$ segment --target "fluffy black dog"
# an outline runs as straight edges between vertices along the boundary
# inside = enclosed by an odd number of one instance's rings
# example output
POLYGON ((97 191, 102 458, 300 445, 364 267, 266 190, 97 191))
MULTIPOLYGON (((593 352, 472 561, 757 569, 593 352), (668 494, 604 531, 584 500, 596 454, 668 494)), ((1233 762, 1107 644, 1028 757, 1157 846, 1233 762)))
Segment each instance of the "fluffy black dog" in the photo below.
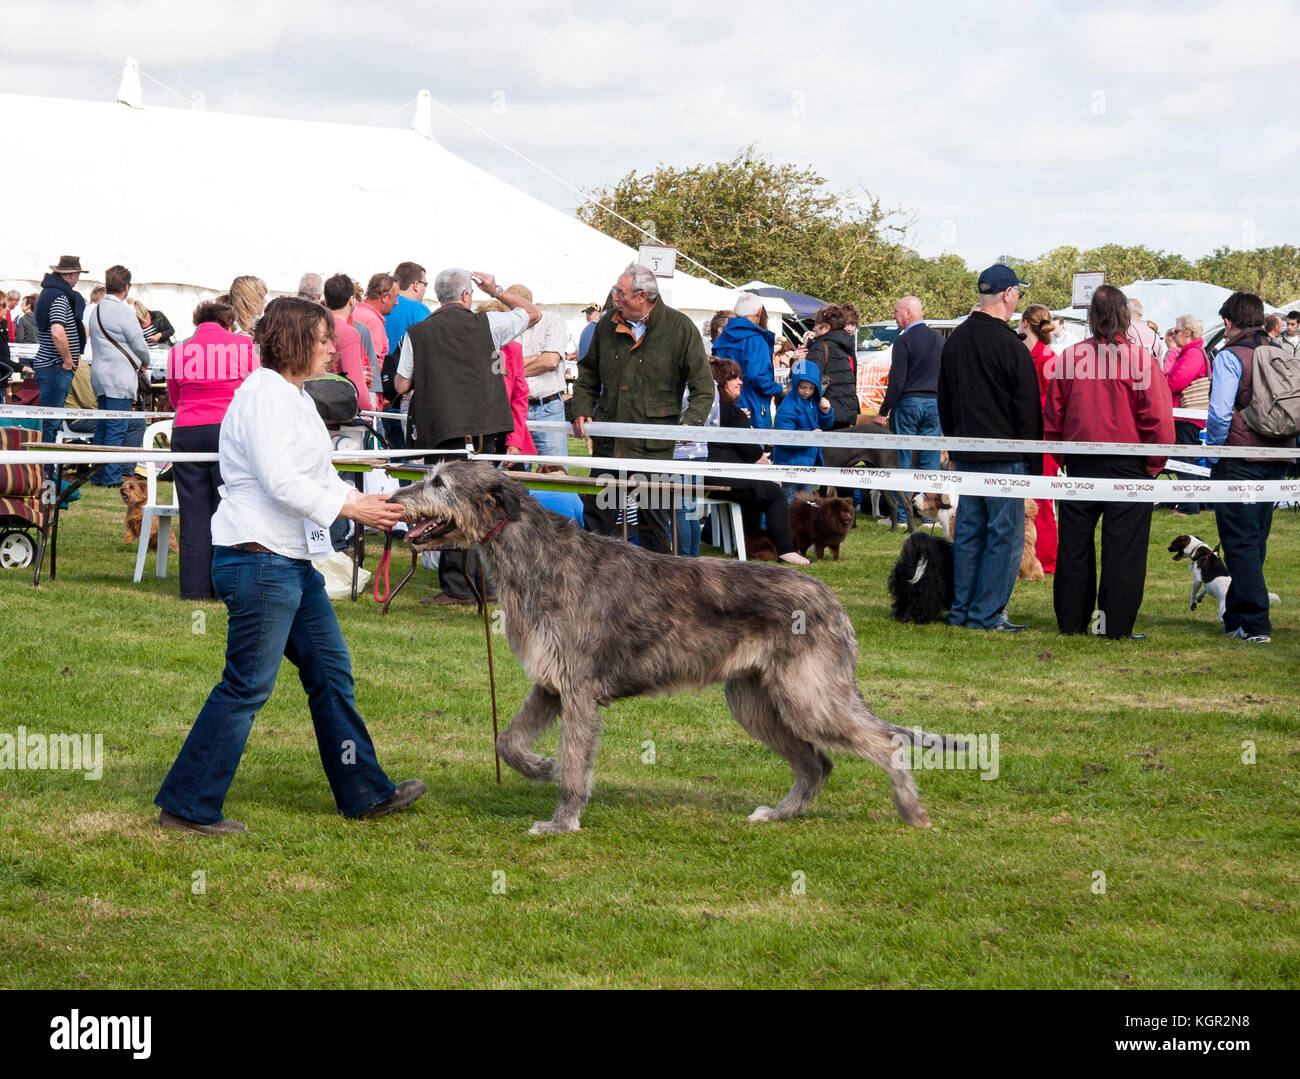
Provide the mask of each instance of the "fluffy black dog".
POLYGON ((893 599, 893 616, 901 622, 926 623, 940 620, 953 601, 954 595, 953 560, 953 545, 948 540, 919 530, 909 535, 891 572, 888 587, 893 599))

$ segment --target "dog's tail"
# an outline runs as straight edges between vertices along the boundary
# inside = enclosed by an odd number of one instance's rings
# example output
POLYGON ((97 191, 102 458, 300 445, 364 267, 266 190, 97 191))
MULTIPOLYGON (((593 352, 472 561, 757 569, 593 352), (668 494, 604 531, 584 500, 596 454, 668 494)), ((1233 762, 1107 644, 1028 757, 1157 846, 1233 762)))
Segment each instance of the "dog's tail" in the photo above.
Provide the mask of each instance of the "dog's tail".
POLYGON ((967 747, 965 740, 958 736, 922 730, 920 727, 912 728, 903 727, 880 720, 883 727, 892 736, 904 739, 911 745, 927 748, 941 748, 945 750, 964 751, 967 747))

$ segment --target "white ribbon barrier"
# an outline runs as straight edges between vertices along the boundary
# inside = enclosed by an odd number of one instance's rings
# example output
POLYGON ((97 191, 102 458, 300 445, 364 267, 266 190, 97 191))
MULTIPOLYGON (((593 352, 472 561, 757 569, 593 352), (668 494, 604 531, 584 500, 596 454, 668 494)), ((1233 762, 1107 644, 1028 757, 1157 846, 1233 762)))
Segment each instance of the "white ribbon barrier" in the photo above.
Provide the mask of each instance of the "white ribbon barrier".
POLYGON ((0 405, 0 417, 33 420, 44 420, 49 419, 68 420, 129 418, 146 420, 171 418, 175 416, 175 412, 131 411, 65 408, 44 408, 40 406, 20 406, 0 405))
MULTIPOLYGON (((554 464, 619 473, 625 476, 682 475, 706 478, 732 476, 796 483, 909 492, 946 492, 993 497, 1026 497, 1059 500, 1115 501, 1214 502, 1300 501, 1300 480, 1250 481, 1122 480, 1118 479, 1049 477, 971 472, 767 465, 588 457, 467 454, 470 459, 492 462, 554 464)), ((220 459, 216 453, 181 453, 157 450, 125 449, 99 452, 49 450, 0 452, 0 464, 89 464, 158 462, 212 462, 220 459)), ((342 451, 331 456, 333 461, 366 460, 381 468, 390 460, 429 456, 429 449, 401 450, 342 451)), ((463 456, 465 450, 436 451, 439 456, 463 456)))
POLYGON ((780 482, 908 492, 954 493, 964 495, 1093 501, 1214 502, 1300 501, 1300 480, 1261 481, 1239 480, 1224 481, 1146 480, 1052 477, 994 473, 807 466, 786 466, 612 458, 470 454, 472 461, 555 464, 616 473, 625 478, 682 475, 707 479, 730 476, 780 482))
MULTIPOLYGON (((1154 444, 1093 441, 1069 442, 1061 441, 895 435, 883 431, 879 434, 861 434, 848 431, 816 432, 760 429, 593 422, 584 427, 589 435, 601 437, 797 446, 817 446, 823 448, 879 448, 968 452, 987 451, 1007 453, 1067 455, 1075 453, 1118 456, 1181 456, 1193 453, 1199 456, 1232 457, 1293 461, 1300 457, 1300 449, 1288 447, 1233 446, 1207 446, 1183 444, 1154 444)), ((555 421, 529 422, 529 430, 550 431, 570 430, 570 424, 555 421)))

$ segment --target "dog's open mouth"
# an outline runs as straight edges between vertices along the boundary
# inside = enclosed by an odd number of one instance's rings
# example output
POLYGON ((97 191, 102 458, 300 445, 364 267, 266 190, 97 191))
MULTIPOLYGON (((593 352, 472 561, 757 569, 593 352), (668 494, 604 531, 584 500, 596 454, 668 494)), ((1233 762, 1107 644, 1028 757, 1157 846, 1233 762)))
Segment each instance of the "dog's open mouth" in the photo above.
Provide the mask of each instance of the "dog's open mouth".
POLYGON ((409 528, 405 537, 405 541, 410 544, 429 543, 445 536, 456 528, 455 522, 449 519, 445 520, 438 518, 425 518, 409 528))

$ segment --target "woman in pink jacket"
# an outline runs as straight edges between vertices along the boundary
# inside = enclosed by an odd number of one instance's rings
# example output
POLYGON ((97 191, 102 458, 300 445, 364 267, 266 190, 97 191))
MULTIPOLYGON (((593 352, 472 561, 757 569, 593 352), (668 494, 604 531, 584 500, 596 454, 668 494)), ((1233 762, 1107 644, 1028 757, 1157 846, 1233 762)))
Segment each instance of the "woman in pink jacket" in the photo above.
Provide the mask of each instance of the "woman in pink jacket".
MULTIPOLYGON (((501 348, 502 370, 510 403, 513 425, 513 430, 506 437, 506 453, 511 454, 535 455, 537 451, 527 426, 528 412, 528 386, 524 370, 522 344, 517 338, 501 348)), ((475 306, 475 312, 510 310, 498 301, 489 301, 475 306)))
MULTIPOLYGON (((219 452, 219 428, 237 388, 258 363, 251 337, 233 332, 235 308, 219 300, 200 303, 194 312, 195 335, 172 348, 168 356, 167 383, 169 399, 176 413, 170 446, 177 452, 219 452)), ((216 462, 176 462, 174 466, 174 481, 180 507, 179 574, 181 599, 196 600, 216 599, 211 577, 212 552, 211 520, 219 501, 220 473, 216 462)))
MULTIPOLYGON (((1208 407, 1208 388, 1203 400, 1193 399, 1190 404, 1184 401, 1184 395, 1197 380, 1210 377, 1211 363, 1204 346, 1202 320, 1193 315, 1184 315, 1177 318, 1174 331, 1177 350, 1173 357, 1166 359, 1166 379, 1174 401, 1174 408, 1208 407)), ((1199 419, 1174 418, 1175 442, 1199 447, 1205 422, 1199 419)), ((1173 513, 1180 516, 1193 515, 1201 512, 1202 506, 1198 502, 1174 506, 1173 513)))

